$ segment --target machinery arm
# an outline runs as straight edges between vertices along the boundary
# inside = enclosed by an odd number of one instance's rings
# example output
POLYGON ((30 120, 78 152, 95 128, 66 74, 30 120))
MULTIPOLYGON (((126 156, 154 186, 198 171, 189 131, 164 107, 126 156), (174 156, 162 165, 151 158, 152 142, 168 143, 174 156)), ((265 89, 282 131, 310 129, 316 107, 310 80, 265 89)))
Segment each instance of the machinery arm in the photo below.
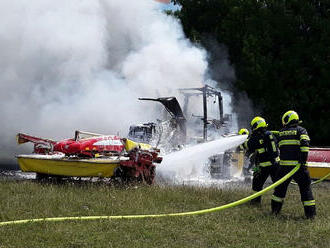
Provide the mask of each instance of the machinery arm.
POLYGON ((49 139, 45 139, 28 135, 22 133, 18 133, 16 137, 17 141, 18 144, 22 144, 24 143, 31 142, 35 144, 43 144, 47 145, 51 144, 52 145, 56 144, 56 141, 51 140, 49 139))

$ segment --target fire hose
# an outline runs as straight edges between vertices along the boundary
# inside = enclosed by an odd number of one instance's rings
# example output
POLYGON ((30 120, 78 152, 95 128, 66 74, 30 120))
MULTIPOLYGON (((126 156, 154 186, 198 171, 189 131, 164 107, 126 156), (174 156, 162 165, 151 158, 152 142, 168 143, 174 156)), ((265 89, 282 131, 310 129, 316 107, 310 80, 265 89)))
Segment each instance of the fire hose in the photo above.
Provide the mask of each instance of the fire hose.
POLYGON ((185 212, 177 213, 153 214, 141 215, 132 215, 110 216, 87 216, 65 217, 39 218, 35 219, 16 220, 10 221, 0 222, 0 226, 20 224, 30 223, 37 222, 56 222, 70 220, 93 220, 108 219, 106 220, 115 219, 133 219, 152 218, 171 217, 178 216, 182 216, 197 215, 215 212, 219 211, 240 205, 249 201, 255 198, 264 194, 270 190, 276 187, 285 181, 293 175, 300 168, 300 164, 299 164, 291 170, 288 174, 271 185, 262 190, 251 195, 231 203, 216 207, 212 208, 194 211, 185 212))

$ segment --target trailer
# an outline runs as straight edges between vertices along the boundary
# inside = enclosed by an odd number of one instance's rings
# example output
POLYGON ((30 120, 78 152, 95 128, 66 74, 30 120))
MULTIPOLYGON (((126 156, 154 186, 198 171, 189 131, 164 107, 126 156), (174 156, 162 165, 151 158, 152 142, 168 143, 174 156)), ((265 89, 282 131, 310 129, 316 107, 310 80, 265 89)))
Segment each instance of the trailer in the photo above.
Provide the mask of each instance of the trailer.
POLYGON ((21 133, 17 134, 17 140, 18 144, 30 142, 34 144, 34 149, 32 154, 24 155, 18 155, 17 157, 20 168, 23 172, 35 172, 37 180, 50 177, 94 177, 120 179, 124 182, 137 181, 142 181, 148 184, 153 184, 156 171, 156 164, 161 163, 162 159, 159 155, 159 150, 148 144, 138 143, 128 139, 119 137, 115 135, 105 135, 87 132, 76 131, 74 139, 65 139, 60 141, 56 141, 36 137, 21 133), (89 137, 81 137, 86 134, 89 137))

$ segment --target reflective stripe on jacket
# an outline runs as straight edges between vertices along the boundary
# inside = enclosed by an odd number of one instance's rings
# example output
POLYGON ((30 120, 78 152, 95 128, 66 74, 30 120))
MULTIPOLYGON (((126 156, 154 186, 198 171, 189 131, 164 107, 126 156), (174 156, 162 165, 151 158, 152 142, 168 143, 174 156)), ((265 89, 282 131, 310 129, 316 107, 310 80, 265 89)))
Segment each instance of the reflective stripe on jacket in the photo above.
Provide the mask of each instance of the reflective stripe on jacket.
POLYGON ((309 145, 310 139, 306 130, 306 129, 296 124, 294 125, 290 125, 280 130, 278 138, 279 138, 278 142, 280 151, 280 164, 288 166, 294 166, 298 164, 298 163, 302 164, 306 164, 309 149, 309 145))

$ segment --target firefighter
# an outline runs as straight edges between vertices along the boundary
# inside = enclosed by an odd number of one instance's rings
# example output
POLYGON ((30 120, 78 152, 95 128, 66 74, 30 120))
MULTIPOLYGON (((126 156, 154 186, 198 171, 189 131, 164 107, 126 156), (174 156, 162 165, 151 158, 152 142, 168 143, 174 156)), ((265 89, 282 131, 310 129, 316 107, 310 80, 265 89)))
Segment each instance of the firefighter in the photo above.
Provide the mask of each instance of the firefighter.
POLYGON ((280 130, 279 135, 280 163, 277 178, 281 178, 291 171, 297 164, 301 165, 298 171, 291 177, 277 187, 275 189, 271 202, 272 213, 277 214, 279 213, 282 207, 289 183, 293 179, 298 183, 301 197, 301 200, 304 207, 305 216, 312 219, 316 214, 315 200, 314 199, 311 188, 311 180, 306 165, 309 148, 310 139, 305 128, 304 128, 299 125, 301 122, 298 115, 295 111, 290 110, 283 115, 282 120, 283 128, 280 130))
MULTIPOLYGON (((278 148, 276 144, 276 139, 272 133, 266 129, 268 125, 264 119, 264 118, 257 116, 251 121, 251 125, 252 133, 250 137, 246 142, 247 154, 251 156, 253 153, 255 157, 255 165, 252 182, 252 188, 254 191, 258 191, 262 190, 264 184, 268 177, 271 176, 272 181, 275 182, 276 171, 278 166, 279 159, 278 148)), ((261 204, 261 196, 260 196, 250 201, 253 204, 261 204)))
MULTIPOLYGON (((248 157, 246 153, 247 148, 246 145, 247 144, 246 142, 242 144, 237 148, 237 152, 243 152, 244 154, 243 162, 242 175, 246 177, 250 175, 250 169, 253 167, 254 163, 253 155, 252 153, 250 159, 248 159, 248 157)), ((249 138, 249 133, 248 129, 244 128, 243 128, 239 130, 238 134, 243 135, 248 135, 249 138)))
MULTIPOLYGON (((243 128, 239 130, 238 134, 241 135, 245 135, 249 136, 249 131, 245 128, 243 128)), ((245 144, 244 142, 243 145, 242 143, 239 147, 239 150, 244 151, 246 149, 245 144)))

